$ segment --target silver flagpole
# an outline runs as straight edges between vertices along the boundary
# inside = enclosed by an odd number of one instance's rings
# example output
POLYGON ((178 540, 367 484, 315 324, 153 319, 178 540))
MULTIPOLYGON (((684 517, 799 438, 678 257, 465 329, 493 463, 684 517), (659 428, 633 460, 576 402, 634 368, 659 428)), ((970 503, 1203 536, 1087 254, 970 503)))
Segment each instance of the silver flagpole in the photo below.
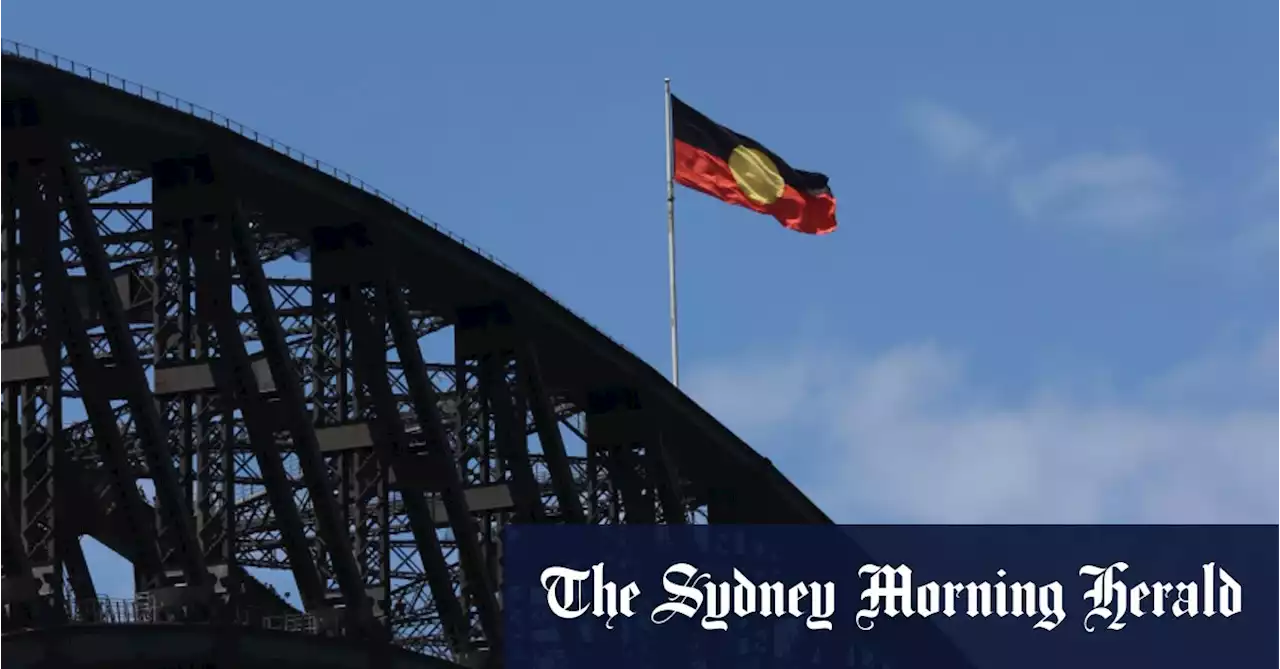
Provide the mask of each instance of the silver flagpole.
POLYGON ((678 329, 675 255, 674 180, 674 141, 672 123, 672 103, 670 78, 664 78, 665 89, 666 150, 668 259, 669 265, 669 304, 671 351, 671 382, 678 387, 679 378, 678 329))

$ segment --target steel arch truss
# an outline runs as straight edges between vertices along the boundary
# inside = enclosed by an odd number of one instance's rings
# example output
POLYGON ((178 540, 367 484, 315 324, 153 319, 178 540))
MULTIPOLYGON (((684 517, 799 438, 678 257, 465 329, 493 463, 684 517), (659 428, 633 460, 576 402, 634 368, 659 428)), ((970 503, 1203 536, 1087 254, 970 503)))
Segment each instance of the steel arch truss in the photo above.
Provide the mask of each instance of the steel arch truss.
POLYGON ((278 615, 304 615, 326 632, 384 641, 465 663, 480 663, 501 646, 501 530, 508 523, 698 523, 706 502, 678 467, 661 420, 647 411, 636 388, 570 385, 552 373, 519 310, 504 301, 466 302, 466 287, 418 281, 386 252, 375 222, 352 215, 339 225, 308 223, 310 204, 293 213, 241 186, 226 151, 178 145, 142 164, 93 146, 52 102, 6 93, 4 108, 4 566, 6 623, 46 626, 95 615, 98 598, 79 545, 80 536, 92 536, 134 563, 137 587, 163 616, 190 621, 251 621, 278 615), (295 583, 300 612, 251 574, 253 568, 287 570, 295 583))

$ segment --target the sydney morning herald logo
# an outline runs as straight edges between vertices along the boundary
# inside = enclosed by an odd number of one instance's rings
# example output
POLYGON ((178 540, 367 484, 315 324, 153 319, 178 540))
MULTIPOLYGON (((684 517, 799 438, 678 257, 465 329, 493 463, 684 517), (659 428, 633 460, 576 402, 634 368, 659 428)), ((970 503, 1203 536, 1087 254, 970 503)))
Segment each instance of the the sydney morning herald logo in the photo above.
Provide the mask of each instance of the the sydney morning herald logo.
MULTIPOLYGON (((1028 618, 1035 629, 1050 631, 1058 628, 1067 618, 1063 584, 1058 583, 1006 582, 1006 569, 995 570, 996 580, 963 583, 930 581, 917 584, 910 566, 865 564, 857 572, 862 589, 855 621, 859 630, 872 631, 879 616, 896 617, 966 616, 972 618, 1028 618)), ((801 618, 809 630, 832 631, 837 599, 835 582, 755 582, 735 567, 729 580, 718 580, 689 563, 672 564, 663 574, 661 586, 668 597, 648 613, 649 622, 660 626, 678 618, 696 619, 704 630, 727 631, 733 618, 801 618)), ((1129 622, 1154 617, 1194 618, 1220 616, 1229 618, 1242 611, 1242 586, 1225 569, 1212 562, 1203 565, 1193 579, 1175 582, 1126 582, 1122 577, 1130 566, 1123 561, 1104 566, 1086 565, 1079 567, 1085 605, 1082 624, 1086 631, 1125 629, 1129 622)), ((584 570, 552 565, 541 572, 540 580, 550 612, 561 619, 602 618, 605 627, 613 630, 617 616, 629 619, 637 615, 635 601, 642 591, 634 580, 623 585, 607 579, 603 562, 584 570)))

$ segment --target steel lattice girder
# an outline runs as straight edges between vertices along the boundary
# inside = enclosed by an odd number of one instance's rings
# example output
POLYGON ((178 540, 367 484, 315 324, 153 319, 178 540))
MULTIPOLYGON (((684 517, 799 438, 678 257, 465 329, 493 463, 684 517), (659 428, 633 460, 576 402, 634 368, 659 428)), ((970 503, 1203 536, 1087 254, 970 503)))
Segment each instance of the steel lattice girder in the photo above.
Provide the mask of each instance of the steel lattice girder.
POLYGON ((46 596, 60 597, 64 570, 77 600, 94 597, 74 537, 91 534, 140 568, 140 587, 209 585, 217 596, 185 611, 187 616, 268 615, 291 607, 244 570, 248 565, 291 569, 306 610, 345 630, 459 660, 478 661, 499 646, 500 527, 509 522, 827 522, 824 516, 768 464, 645 365, 510 273, 373 196, 201 120, 33 62, 5 57, 5 494, 22 512, 5 525, 24 538, 24 550, 5 556, 6 573, 39 575, 46 596), (422 357, 433 332, 451 327, 452 361, 430 363, 422 357), (276 261, 308 249, 306 277, 274 275, 276 261), (158 505, 142 499, 137 480, 153 481, 158 505), (98 199, 129 188, 130 203, 98 199), (63 411, 63 405, 83 410, 84 421, 63 411))
MULTIPOLYGON (((219 586, 236 605, 254 604, 242 567, 267 560, 241 560, 241 534, 248 548, 286 556, 272 567, 291 567, 307 611, 324 609, 326 589, 317 566, 347 563, 348 583, 336 580, 355 632, 370 613, 396 631, 395 609, 417 629, 400 637, 411 645, 458 658, 497 646, 501 635, 495 592, 497 536, 508 515, 539 523, 581 505, 570 472, 570 459, 546 422, 575 417, 576 410, 540 397, 533 412, 526 408, 527 389, 542 385, 537 368, 518 373, 515 350, 498 348, 456 358, 452 377, 475 380, 475 390, 444 389, 462 408, 452 437, 444 427, 435 377, 445 370, 422 361, 416 339, 443 324, 408 308, 403 294, 388 277, 370 289, 342 287, 332 326, 351 331, 364 380, 353 388, 370 410, 338 418, 337 430, 362 417, 395 448, 380 453, 380 436, 370 435, 370 445, 385 478, 399 470, 409 475, 394 501, 385 489, 369 517, 383 516, 381 569, 351 561, 363 555, 360 545, 344 545, 335 507, 323 522, 331 481, 360 488, 355 507, 370 503, 368 468, 347 468, 343 458, 321 470, 320 421, 293 422, 282 439, 279 428, 264 422, 280 393, 275 380, 306 370, 308 361, 288 353, 308 350, 287 339, 306 330, 286 329, 270 290, 307 288, 296 280, 268 280, 247 218, 223 191, 182 188, 212 174, 204 157, 154 166, 154 204, 95 205, 68 183, 54 184, 73 193, 41 209, 23 200, 19 212, 68 212, 54 229, 65 230, 69 239, 45 244, 58 258, 59 280, 46 279, 64 302, 85 307, 64 310, 59 339, 72 353, 71 374, 56 373, 65 397, 82 399, 91 419, 56 428, 76 480, 89 490, 136 500, 106 507, 101 527, 81 528, 119 547, 119 528, 129 528, 122 553, 141 563, 151 586, 179 581, 200 586, 188 573, 209 574, 202 561, 221 564, 219 586), (236 453, 257 464, 248 468, 247 484, 264 486, 271 513, 257 513, 260 523, 242 522, 238 510, 236 453), (484 530, 473 522, 464 484, 505 487, 511 470, 515 506, 477 512, 484 530), (154 479, 155 472, 166 472, 170 501, 151 508, 133 494, 139 476, 154 479), (156 513, 164 508, 178 539, 148 535, 131 517, 156 513), (155 370, 154 389, 140 395, 124 369, 140 370, 145 361, 155 370), (531 456, 522 444, 529 431, 551 433, 549 455, 531 456), (246 339, 265 342, 265 383, 246 350, 246 339), (125 380, 124 397, 147 400, 113 405, 109 369, 125 380), (250 318, 233 307, 233 285, 258 292, 246 298, 250 318), (218 418, 219 429, 192 424, 193 413, 218 418), (221 433, 220 449, 205 448, 198 436, 221 433), (440 486, 431 472, 455 470, 461 475, 440 486), (464 447, 463 421, 481 426, 464 447), (123 213, 125 230, 114 229, 105 218, 123 213), (166 422, 152 412, 137 412, 158 400, 166 422), (274 549, 251 536, 279 535, 274 549), (440 516, 448 518, 448 537, 437 537, 440 516), (315 466, 298 449, 300 429, 315 466), (207 385, 191 380, 195 370, 206 370, 207 385), (389 564, 390 552, 418 554, 389 564), (209 492, 221 482, 220 510, 209 492), (93 266, 74 279, 67 267, 93 266), (151 330, 135 325, 150 310, 151 330), (440 505, 435 511, 428 500, 438 486, 440 505), (393 540, 408 527, 416 541, 393 540), (299 465, 289 477, 283 453, 299 465), (535 474, 535 463, 550 465, 543 477, 535 474), (387 344, 400 349, 388 366, 387 344), (415 453, 438 454, 442 459, 421 460, 415 453), (431 586, 429 600, 413 582, 431 586)), ((300 384, 284 381, 287 413, 307 412, 300 384)), ((311 322, 311 353, 323 346, 320 323, 311 322)), ((293 291, 293 321, 306 320, 306 307, 293 291)), ((38 128, 31 136, 46 139, 57 135, 38 128)), ((368 538, 358 527, 351 539, 359 544, 368 538)), ((325 310, 310 303, 312 322, 325 310)), ((62 568, 78 563, 58 556, 62 568)), ((537 355, 526 343, 524 360, 537 355)))

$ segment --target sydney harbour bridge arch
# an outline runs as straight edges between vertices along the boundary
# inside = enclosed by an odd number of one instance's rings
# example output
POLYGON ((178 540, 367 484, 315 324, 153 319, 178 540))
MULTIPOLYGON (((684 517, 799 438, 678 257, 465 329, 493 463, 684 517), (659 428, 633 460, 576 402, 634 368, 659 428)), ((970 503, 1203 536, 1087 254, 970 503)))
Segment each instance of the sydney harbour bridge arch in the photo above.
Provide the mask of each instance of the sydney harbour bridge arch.
POLYGON ((826 516, 771 465, 645 363, 503 265, 358 180, 207 110, 31 47, 5 42, 3 59, 4 245, 4 489, 3 584, 6 657, 18 666, 494 666, 502 644, 500 531, 506 523, 830 523, 826 516), (99 596, 80 546, 80 537, 93 537, 133 565, 137 598, 123 602, 99 596), (296 586, 298 608, 253 575, 255 569, 288 570, 296 586))

